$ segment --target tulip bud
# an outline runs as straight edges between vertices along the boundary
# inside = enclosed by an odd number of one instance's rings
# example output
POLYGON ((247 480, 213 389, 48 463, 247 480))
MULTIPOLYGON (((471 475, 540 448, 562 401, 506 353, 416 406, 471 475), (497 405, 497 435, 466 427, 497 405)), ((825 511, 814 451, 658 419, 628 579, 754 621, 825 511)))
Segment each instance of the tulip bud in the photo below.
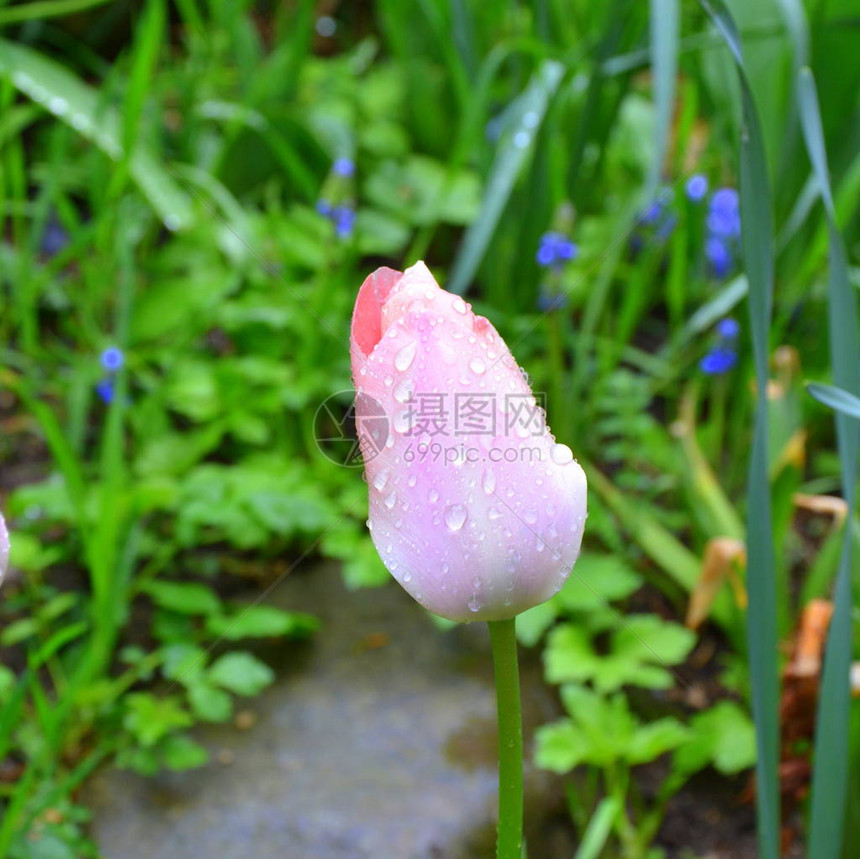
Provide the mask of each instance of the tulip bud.
POLYGON ((8 566, 10 547, 9 535, 2 514, 0 514, 0 585, 5 576, 8 566))
POLYGON ((474 314, 464 300, 441 289, 421 261, 402 273, 380 267, 362 285, 355 305, 351 334, 352 373, 357 392, 356 420, 370 496, 369 526, 375 547, 392 575, 425 609, 456 621, 507 619, 550 598, 564 584, 579 553, 586 513, 586 478, 568 447, 555 441, 527 381, 501 337, 487 319, 474 314), (388 417, 386 432, 379 434, 380 413, 388 417))

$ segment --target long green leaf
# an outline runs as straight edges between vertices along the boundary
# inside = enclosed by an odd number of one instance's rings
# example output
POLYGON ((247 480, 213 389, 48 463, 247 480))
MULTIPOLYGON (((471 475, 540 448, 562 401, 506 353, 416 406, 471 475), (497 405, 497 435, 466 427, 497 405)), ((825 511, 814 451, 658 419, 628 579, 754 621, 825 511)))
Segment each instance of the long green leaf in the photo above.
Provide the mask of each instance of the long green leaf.
POLYGON ((757 392, 755 423, 748 481, 747 551, 748 557, 747 585, 749 598, 747 628, 753 704, 758 748, 756 789, 759 852, 762 859, 778 859, 780 839, 780 795, 778 777, 779 751, 779 701, 777 599, 770 486, 768 471, 768 404, 767 395, 770 326, 773 286, 773 235, 770 186, 763 135, 755 101, 745 69, 739 35, 734 21, 722 0, 700 0, 723 38, 734 60, 741 88, 742 116, 740 155, 740 196, 742 227, 742 247, 749 288, 749 316, 753 345, 757 392))
MULTIPOLYGON (((116 161, 122 160, 124 152, 121 144, 122 127, 116 111, 101 104, 97 91, 85 84, 61 65, 29 48, 0 39, 0 74, 8 77, 16 88, 73 128, 116 161)), ((191 200, 179 187, 149 149, 141 141, 129 158, 129 170, 133 179, 168 229, 180 230, 192 222, 191 200)))
POLYGON ((807 384, 807 389, 814 398, 833 409, 860 420, 860 398, 838 387, 814 383, 807 384))
POLYGON ((650 19, 650 33, 651 63, 656 110, 654 159, 649 178, 646 197, 649 201, 655 199, 662 174, 667 149, 674 104, 678 54, 680 6, 679 0, 651 0, 650 19))
POLYGON ((451 271, 447 287, 450 291, 462 294, 470 283, 484 255, 525 161, 531 150, 536 132, 546 113, 550 100, 562 79, 563 66, 555 61, 545 61, 537 71, 525 92, 519 97, 511 114, 511 131, 504 136, 495 159, 476 221, 468 229, 451 271), (528 115, 528 123, 523 122, 528 115))
MULTIPOLYGON (((850 674, 852 647, 851 529, 846 527, 834 595, 834 610, 828 637, 816 726, 809 840, 809 859, 835 859, 840 856, 848 779, 850 700, 850 674)), ((860 407, 860 339, 857 296, 850 283, 845 247, 836 219, 815 83, 811 71, 805 67, 798 75, 798 101, 803 134, 827 220, 829 244, 828 306, 830 353, 833 375, 837 388, 823 388, 825 396, 834 391, 843 403, 860 407)), ((837 407, 836 426, 843 492, 850 522, 854 512, 858 454, 860 450, 860 424, 843 408, 837 407)))

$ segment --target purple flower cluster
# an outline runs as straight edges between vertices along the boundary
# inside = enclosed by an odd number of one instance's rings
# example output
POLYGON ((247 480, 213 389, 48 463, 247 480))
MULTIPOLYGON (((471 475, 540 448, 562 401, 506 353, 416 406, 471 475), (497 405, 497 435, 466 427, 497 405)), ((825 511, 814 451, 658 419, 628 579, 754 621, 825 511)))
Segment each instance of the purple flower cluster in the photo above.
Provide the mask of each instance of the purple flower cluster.
POLYGON ((350 201, 352 184, 351 180, 355 172, 355 164, 352 159, 345 157, 339 157, 333 163, 329 177, 324 186, 324 196, 320 198, 316 205, 317 211, 333 223, 337 237, 344 240, 353 234, 356 211, 350 201))
POLYGON ((100 363, 107 375, 96 384, 95 389, 97 394, 106 404, 113 401, 115 390, 115 377, 124 365, 126 359, 123 352, 119 347, 111 346, 103 350, 100 356, 100 363))
POLYGON ((336 235, 340 238, 344 239, 349 237, 352 233, 354 227, 355 215, 355 211, 350 205, 343 205, 333 206, 325 200, 319 200, 316 207, 318 212, 330 220, 335 226, 336 235))
POLYGON ((710 198, 706 223, 707 235, 705 242, 705 254, 714 275, 718 278, 725 278, 730 272, 733 266, 735 249, 739 238, 741 227, 738 191, 728 186, 717 190, 710 198))
POLYGON ((562 233, 550 231, 542 235, 536 257, 537 263, 544 268, 560 269, 565 262, 575 259, 578 254, 578 248, 575 243, 562 233))
POLYGON ((731 318, 725 318, 718 323, 716 327, 717 340, 714 346, 701 360, 699 364, 701 371, 708 375, 723 375, 737 363, 737 341, 740 331, 740 327, 737 321, 731 318))

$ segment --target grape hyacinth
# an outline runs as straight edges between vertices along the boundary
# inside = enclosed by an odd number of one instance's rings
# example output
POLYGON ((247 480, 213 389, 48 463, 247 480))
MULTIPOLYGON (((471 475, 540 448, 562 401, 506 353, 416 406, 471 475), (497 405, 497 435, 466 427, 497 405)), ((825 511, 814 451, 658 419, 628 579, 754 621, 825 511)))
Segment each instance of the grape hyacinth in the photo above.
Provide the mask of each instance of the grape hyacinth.
POLYGON ((348 239, 353 233, 356 213, 352 202, 353 194, 353 179, 355 172, 355 162, 349 157, 338 157, 333 163, 329 176, 323 186, 323 192, 316 204, 316 211, 334 224, 336 236, 340 239, 348 239))
POLYGON ((701 174, 695 174, 687 181, 685 189, 687 198, 692 202, 698 203, 702 201, 707 193, 709 185, 707 178, 701 174))
POLYGON ((549 231, 542 235, 536 257, 537 263, 542 267, 558 270, 567 262, 576 258, 578 251, 577 245, 566 236, 559 232, 549 231))
POLYGON ((111 346, 104 349, 100 356, 100 364, 108 375, 96 384, 95 389, 99 397, 106 403, 110 404, 114 400, 115 386, 115 377, 124 365, 126 359, 123 352, 119 347, 111 346))
POLYGON ((738 192, 734 188, 724 187, 714 192, 710 199, 706 221, 707 233, 705 244, 705 256, 715 277, 722 279, 730 275, 734 262, 734 253, 740 234, 741 224, 738 192))
POLYGON ((740 327, 737 321, 729 317, 720 321, 716 327, 717 341, 713 348, 702 358, 699 364, 700 369, 707 375, 723 375, 737 363, 737 353, 736 342, 740 332, 740 327))

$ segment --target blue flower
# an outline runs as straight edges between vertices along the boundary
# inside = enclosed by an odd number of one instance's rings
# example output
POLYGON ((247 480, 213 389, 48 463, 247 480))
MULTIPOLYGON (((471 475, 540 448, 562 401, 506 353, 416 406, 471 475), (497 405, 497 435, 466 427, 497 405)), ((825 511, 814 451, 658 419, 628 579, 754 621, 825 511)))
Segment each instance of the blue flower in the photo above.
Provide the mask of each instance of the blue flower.
POLYGON ((100 361, 103 368, 110 373, 115 373, 121 369, 124 363, 124 354, 120 348, 114 346, 106 348, 101 354, 100 361))
POLYGON ((708 260, 715 275, 719 278, 724 278, 730 270, 732 265, 732 255, 729 248, 722 238, 716 236, 712 236, 705 242, 705 253, 708 260))
POLYGON ((539 246, 536 256, 536 260, 540 266, 560 268, 564 262, 572 260, 578 255, 578 246, 562 233, 549 231, 541 237, 539 246))
POLYGON ((733 340, 738 337, 740 330, 740 325, 735 319, 728 317, 719 322, 716 327, 717 332, 722 339, 729 340, 733 340))
POLYGON ((101 399, 106 403, 110 404, 113 400, 115 392, 113 378, 105 378, 98 382, 95 387, 96 392, 101 399))
POLYGON ((735 238, 740 235, 740 214, 738 193, 734 188, 724 187, 716 191, 711 198, 709 208, 707 223, 708 229, 713 235, 725 238, 735 238))
POLYGON ((653 203, 641 214, 640 219, 641 222, 647 224, 655 224, 660 218, 663 212, 664 206, 661 200, 658 199, 653 203))
POLYGON ((700 369, 705 373, 709 375, 722 375, 732 368, 737 363, 737 355, 735 351, 724 346, 718 346, 713 349, 702 358, 699 364, 700 369))
POLYGON ((40 242, 40 250, 44 256, 50 258, 54 256, 64 249, 69 244, 69 235, 53 214, 46 224, 40 242))
POLYGON ((316 211, 320 214, 326 217, 330 216, 332 212, 332 207, 330 203, 323 199, 319 199, 316 204, 316 211))
POLYGON ((707 178, 701 174, 696 174, 689 179, 686 184, 686 194, 689 200, 693 202, 699 202, 704 198, 707 193, 709 185, 707 178))
POLYGON ((339 176, 345 177, 349 177, 353 175, 355 168, 355 163, 350 159, 345 157, 341 157, 336 159, 332 168, 334 173, 339 176))
POLYGON ((351 207, 344 205, 333 208, 331 215, 331 219, 335 225, 336 235, 341 238, 346 238, 350 236, 354 228, 355 212, 351 207))

